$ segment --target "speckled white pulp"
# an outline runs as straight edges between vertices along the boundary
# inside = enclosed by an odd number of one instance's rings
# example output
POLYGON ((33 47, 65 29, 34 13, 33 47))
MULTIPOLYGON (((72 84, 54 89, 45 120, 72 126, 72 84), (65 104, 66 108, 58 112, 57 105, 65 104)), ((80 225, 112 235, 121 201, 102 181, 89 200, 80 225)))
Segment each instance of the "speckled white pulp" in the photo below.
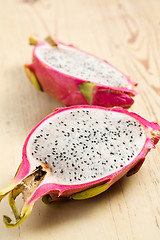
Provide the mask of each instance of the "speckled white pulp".
POLYGON ((123 113, 107 111, 102 109, 82 108, 77 109, 68 109, 49 118, 40 125, 34 132, 29 140, 27 148, 27 155, 30 161, 33 159, 36 161, 38 166, 41 162, 46 163, 50 168, 56 183, 65 184, 76 184, 83 183, 99 179, 117 171, 132 162, 142 149, 144 145, 146 137, 144 127, 137 121, 133 118, 123 113))
POLYGON ((121 73, 105 62, 97 58, 80 51, 77 50, 73 48, 64 46, 59 44, 58 48, 52 48, 48 46, 40 46, 37 48, 35 53, 40 60, 45 63, 57 70, 61 72, 72 76, 81 79, 101 84, 106 86, 115 87, 125 87, 129 83, 128 82, 125 76, 121 73))

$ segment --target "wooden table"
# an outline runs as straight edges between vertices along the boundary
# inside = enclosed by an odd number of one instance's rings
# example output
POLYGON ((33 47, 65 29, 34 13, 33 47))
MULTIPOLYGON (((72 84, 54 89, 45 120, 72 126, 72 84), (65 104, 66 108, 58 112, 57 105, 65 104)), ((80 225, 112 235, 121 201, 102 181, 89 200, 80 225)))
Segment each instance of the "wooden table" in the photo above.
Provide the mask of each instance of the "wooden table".
MULTIPOLYGON (((31 62, 32 47, 28 46, 28 37, 32 34, 36 34, 43 40, 48 34, 67 43, 73 43, 80 48, 107 60, 130 76, 132 80, 138 82, 138 89, 139 95, 135 97, 135 103, 131 109, 151 121, 156 121, 160 123, 160 1, 152 0, 69 0, 27 0, 0 0, 0 108, 0 161, 1 165, 0 188, 6 186, 12 178, 21 160, 21 151, 25 138, 32 128, 45 116, 61 104, 44 93, 37 91, 30 83, 25 75, 23 65, 31 62)), ((13 229, 7 229, 2 220, 2 214, 12 215, 6 199, 0 204, 0 238, 10 240, 17 239, 28 240, 68 240, 72 239, 81 240, 108 240, 141 240, 160 239, 160 145, 149 153, 143 166, 138 173, 129 178, 125 177, 115 184, 106 192, 92 199, 84 201, 70 201, 62 203, 56 203, 51 206, 46 206, 39 200, 36 204, 31 215, 20 227, 13 229)))

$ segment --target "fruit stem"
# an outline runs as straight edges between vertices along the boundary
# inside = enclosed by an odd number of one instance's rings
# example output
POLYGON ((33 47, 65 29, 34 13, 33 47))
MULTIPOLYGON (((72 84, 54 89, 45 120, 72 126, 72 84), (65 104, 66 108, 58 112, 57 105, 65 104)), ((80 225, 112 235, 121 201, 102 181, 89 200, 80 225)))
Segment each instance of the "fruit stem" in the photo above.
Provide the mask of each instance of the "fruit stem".
POLYGON ((58 47, 58 45, 54 39, 50 36, 49 36, 45 38, 45 41, 50 45, 53 47, 58 47))
POLYGON ((20 218, 17 207, 15 201, 16 197, 21 193, 21 189, 16 189, 12 190, 9 194, 9 204, 12 209, 13 212, 16 220, 19 220, 20 218))
POLYGON ((0 192, 0 199, 4 198, 9 192, 9 204, 12 210, 15 217, 15 223, 12 223, 12 220, 7 216, 3 216, 3 219, 6 226, 10 228, 15 227, 21 224, 29 215, 33 207, 35 201, 29 202, 31 198, 43 180, 47 172, 43 170, 42 166, 40 165, 29 175, 18 183, 14 183, 14 179, 13 181, 7 188, 0 192), (20 193, 22 193, 24 202, 23 201, 23 206, 19 215, 15 200, 20 193))

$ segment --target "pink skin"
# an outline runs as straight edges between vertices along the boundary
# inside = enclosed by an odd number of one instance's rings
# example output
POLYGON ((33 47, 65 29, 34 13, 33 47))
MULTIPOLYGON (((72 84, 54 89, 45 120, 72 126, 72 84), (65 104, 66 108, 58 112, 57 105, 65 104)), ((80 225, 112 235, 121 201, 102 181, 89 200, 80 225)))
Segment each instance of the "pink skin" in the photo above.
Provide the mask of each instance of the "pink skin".
MULTIPOLYGON (((38 42, 36 46, 34 47, 33 52, 33 63, 29 65, 26 65, 36 76, 43 90, 51 96, 55 98, 67 106, 80 104, 81 105, 88 104, 87 100, 84 97, 79 90, 78 86, 86 81, 60 72, 49 66, 40 61, 35 52, 38 47, 44 45, 49 45, 45 42, 38 42)), ((131 87, 138 85, 131 81, 128 76, 123 74, 126 78, 129 84, 124 88, 120 88, 108 87, 100 84, 94 83, 95 87, 93 92, 91 105, 98 105, 107 107, 118 106, 127 108, 131 106, 134 102, 131 96, 135 96, 137 93, 131 87)), ((67 46, 71 48, 75 48, 74 46, 69 45, 59 42, 56 43, 67 46)), ((110 65, 107 61, 103 61, 110 65)), ((80 50, 76 48, 77 50, 82 51, 80 50)))
POLYGON ((41 197, 49 193, 55 194, 59 197, 68 197, 75 193, 89 188, 95 186, 108 182, 108 186, 110 186, 119 179, 132 169, 134 168, 137 163, 142 164, 145 159, 146 155, 151 148, 155 148, 155 144, 157 143, 160 138, 160 127, 157 123, 148 121, 136 114, 128 111, 122 108, 107 109, 103 107, 95 106, 90 106, 74 106, 66 108, 61 108, 57 109, 51 114, 42 120, 31 132, 28 136, 24 144, 22 158, 22 163, 20 168, 14 180, 18 183, 24 178, 30 174, 31 164, 27 156, 27 145, 30 138, 32 134, 39 125, 49 118, 56 114, 58 114, 63 111, 67 111, 67 109, 86 108, 90 108, 103 109, 106 111, 111 111, 120 112, 128 115, 132 117, 142 124, 145 128, 146 132, 146 140, 142 150, 135 159, 131 163, 124 167, 120 170, 112 174, 98 180, 83 184, 69 185, 64 185, 52 183, 48 183, 43 184, 43 181, 38 188, 34 193, 28 203, 29 204, 34 202, 41 197))

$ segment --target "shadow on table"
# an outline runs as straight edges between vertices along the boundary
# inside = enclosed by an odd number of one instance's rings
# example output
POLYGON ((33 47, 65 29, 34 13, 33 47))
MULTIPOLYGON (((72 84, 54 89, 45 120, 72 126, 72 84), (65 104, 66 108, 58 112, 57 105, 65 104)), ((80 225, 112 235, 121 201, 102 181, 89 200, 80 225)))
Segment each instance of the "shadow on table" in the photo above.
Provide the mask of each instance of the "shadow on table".
POLYGON ((82 222, 86 217, 91 219, 93 214, 95 217, 95 212, 98 207, 98 209, 103 208, 104 212, 108 211, 112 211, 111 208, 111 203, 117 199, 122 195, 122 184, 124 192, 129 186, 127 183, 128 178, 124 177, 112 186, 105 192, 95 197, 90 199, 77 201, 75 200, 71 200, 60 202, 55 202, 49 205, 43 205, 43 203, 39 201, 35 206, 31 214, 31 218, 27 220, 27 223, 25 227, 32 231, 47 231, 47 229, 52 229, 53 233, 55 228, 59 226, 63 228, 63 224, 64 225, 69 222, 73 223, 82 219, 82 222))

